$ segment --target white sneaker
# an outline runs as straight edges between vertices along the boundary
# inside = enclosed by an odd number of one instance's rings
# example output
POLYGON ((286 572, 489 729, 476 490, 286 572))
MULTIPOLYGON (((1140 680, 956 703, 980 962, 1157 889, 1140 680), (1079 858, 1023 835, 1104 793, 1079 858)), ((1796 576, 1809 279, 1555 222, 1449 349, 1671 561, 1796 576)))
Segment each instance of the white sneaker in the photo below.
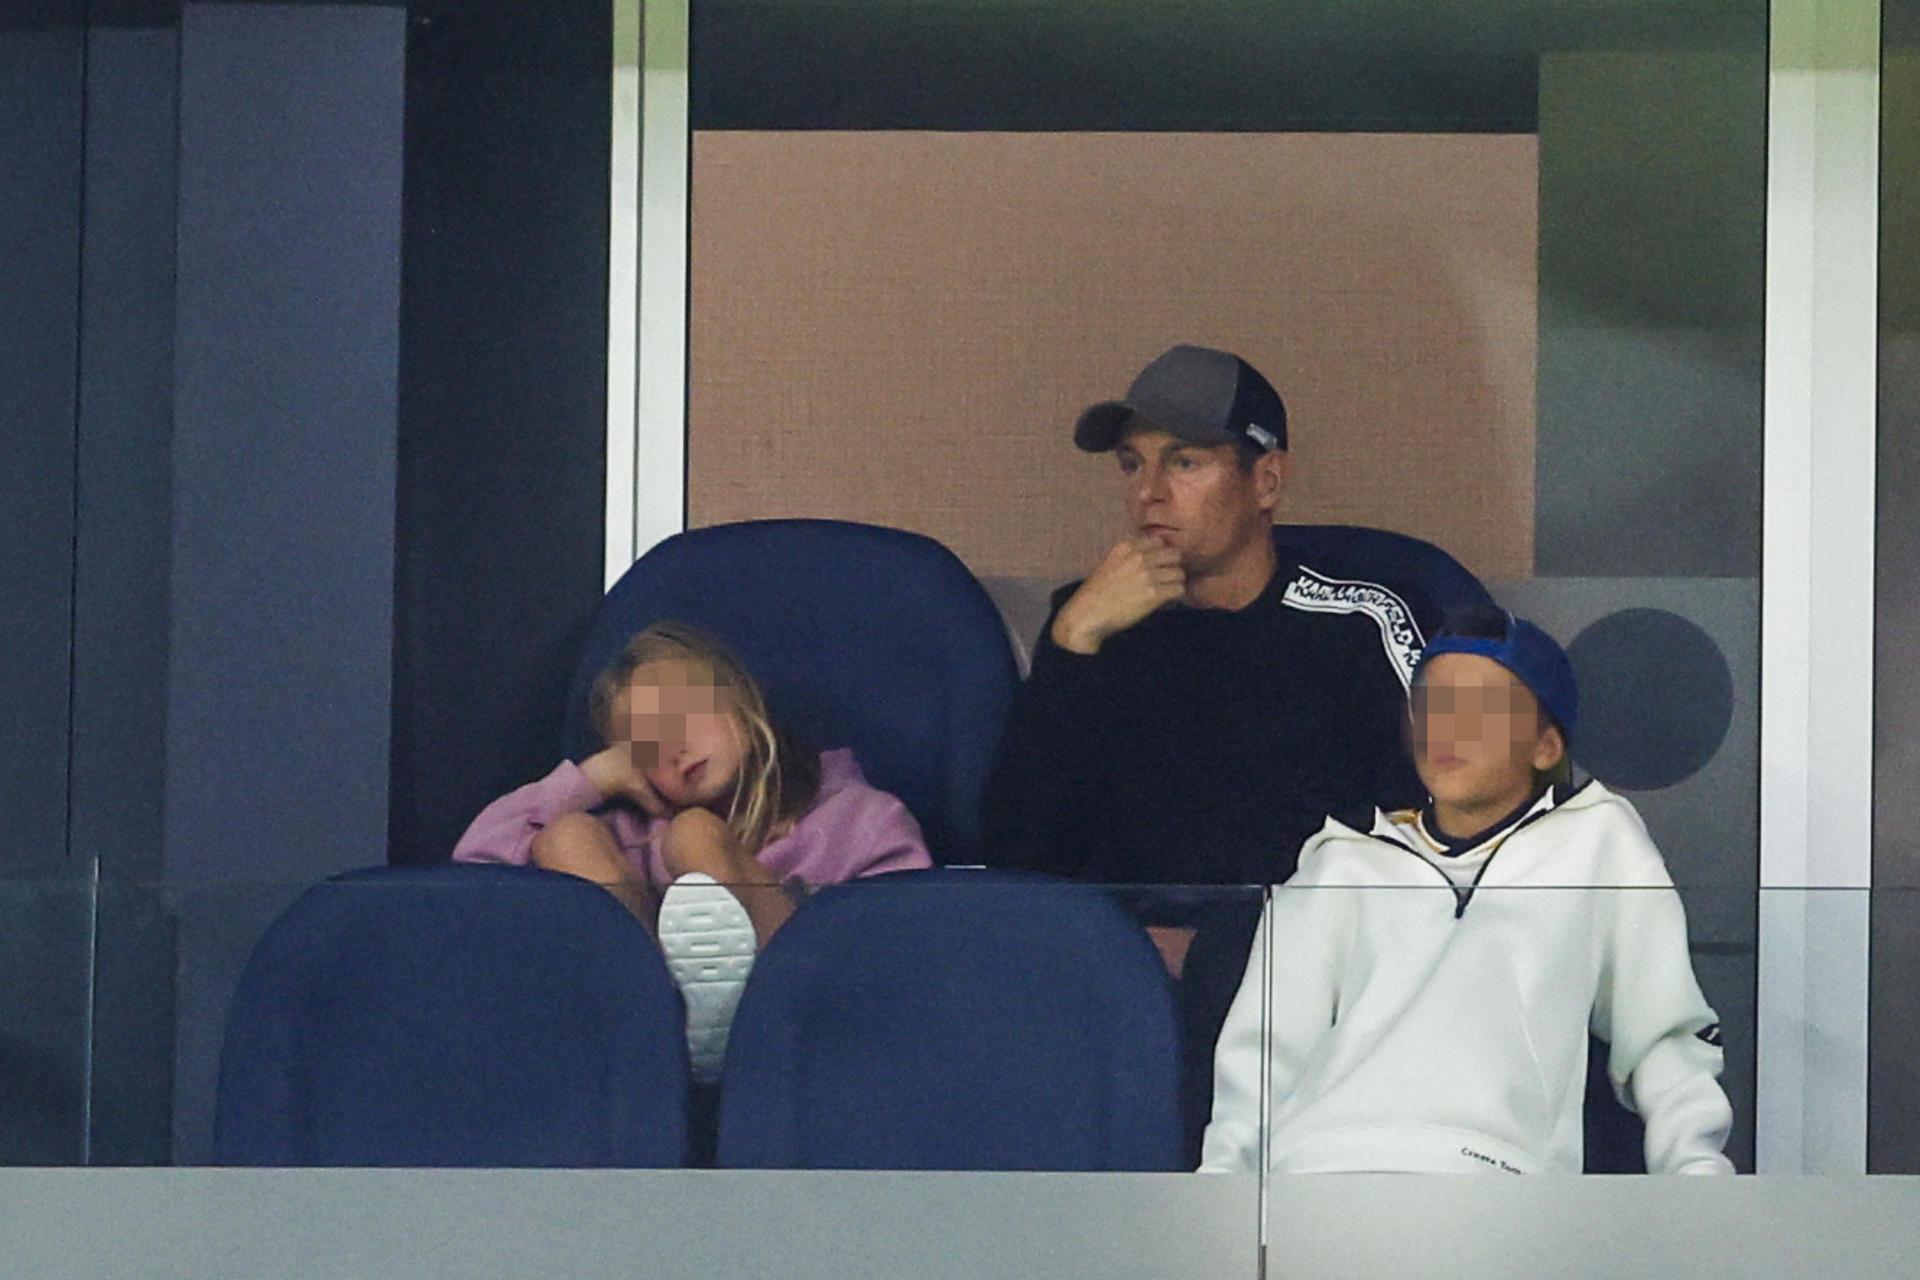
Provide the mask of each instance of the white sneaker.
POLYGON ((757 937, 750 918, 738 899, 710 876, 695 872, 676 879, 662 894, 658 919, 658 937, 669 971, 682 993, 686 1009, 686 1028, 692 1076, 697 1082, 710 1083, 719 1078, 731 1023, 756 955, 757 937))

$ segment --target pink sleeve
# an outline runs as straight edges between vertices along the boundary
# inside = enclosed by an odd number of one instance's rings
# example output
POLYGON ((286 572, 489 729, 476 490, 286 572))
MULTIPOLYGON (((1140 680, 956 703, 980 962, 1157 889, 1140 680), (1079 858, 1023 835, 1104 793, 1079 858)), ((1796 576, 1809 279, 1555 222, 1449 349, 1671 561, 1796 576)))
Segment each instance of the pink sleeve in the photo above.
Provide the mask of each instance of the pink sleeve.
POLYGON ((855 834, 847 842, 849 861, 846 878, 856 878, 893 871, 927 868, 932 865, 920 826, 901 800, 890 793, 869 788, 863 798, 861 819, 855 834))
POLYGON ((589 811, 605 802, 600 792, 573 761, 564 761, 544 778, 519 788, 491 803, 474 819, 456 845, 452 857, 455 861, 530 864, 532 840, 547 824, 568 813, 589 811))

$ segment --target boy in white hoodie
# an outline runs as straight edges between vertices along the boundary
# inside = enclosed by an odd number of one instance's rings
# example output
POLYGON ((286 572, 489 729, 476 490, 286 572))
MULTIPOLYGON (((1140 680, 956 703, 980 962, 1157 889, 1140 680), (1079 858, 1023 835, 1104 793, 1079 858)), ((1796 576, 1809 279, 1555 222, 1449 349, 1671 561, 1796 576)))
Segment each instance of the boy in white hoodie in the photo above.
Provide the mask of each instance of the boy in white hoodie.
POLYGON ((1474 609, 1452 621, 1420 656, 1410 699, 1410 747, 1431 800, 1425 809, 1375 814, 1353 826, 1332 818, 1302 849, 1297 874, 1274 892, 1217 1048, 1214 1114, 1205 1136, 1202 1170, 1250 1171, 1264 1163, 1275 1172, 1581 1172, 1588 1030, 1609 1044, 1608 1072, 1620 1100, 1643 1118, 1649 1172, 1732 1173, 1723 1151, 1732 1111, 1717 1081, 1722 1065, 1718 1024, 1692 973, 1681 901, 1633 806, 1595 781, 1571 786, 1566 748, 1578 718, 1577 688, 1565 652, 1539 627, 1498 610, 1474 609))

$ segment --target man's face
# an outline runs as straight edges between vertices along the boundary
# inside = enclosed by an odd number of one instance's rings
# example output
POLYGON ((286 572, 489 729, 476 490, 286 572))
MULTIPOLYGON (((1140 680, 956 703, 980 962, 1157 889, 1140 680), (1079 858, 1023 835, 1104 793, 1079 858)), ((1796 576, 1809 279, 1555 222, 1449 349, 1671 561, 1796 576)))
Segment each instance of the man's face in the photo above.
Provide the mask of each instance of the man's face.
POLYGON ((1284 477, 1284 455, 1271 454, 1259 460, 1251 470, 1242 468, 1232 445, 1200 446, 1155 428, 1130 428, 1115 450, 1124 488, 1128 519, 1136 532, 1157 538, 1179 553, 1182 567, 1189 575, 1218 569, 1253 541, 1269 537, 1273 513, 1284 477))

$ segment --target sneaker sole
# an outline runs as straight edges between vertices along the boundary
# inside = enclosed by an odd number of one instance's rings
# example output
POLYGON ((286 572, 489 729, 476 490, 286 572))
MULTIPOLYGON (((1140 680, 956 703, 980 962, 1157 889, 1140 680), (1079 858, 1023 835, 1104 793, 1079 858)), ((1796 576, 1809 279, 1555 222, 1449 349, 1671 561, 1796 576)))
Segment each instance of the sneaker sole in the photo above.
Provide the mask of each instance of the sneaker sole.
POLYGON ((719 1078, 731 1023, 756 955, 758 941, 750 918, 733 893, 702 873, 690 873, 671 884, 661 896, 657 935, 669 970, 683 996, 691 1071, 695 1079, 707 1084, 719 1078))

